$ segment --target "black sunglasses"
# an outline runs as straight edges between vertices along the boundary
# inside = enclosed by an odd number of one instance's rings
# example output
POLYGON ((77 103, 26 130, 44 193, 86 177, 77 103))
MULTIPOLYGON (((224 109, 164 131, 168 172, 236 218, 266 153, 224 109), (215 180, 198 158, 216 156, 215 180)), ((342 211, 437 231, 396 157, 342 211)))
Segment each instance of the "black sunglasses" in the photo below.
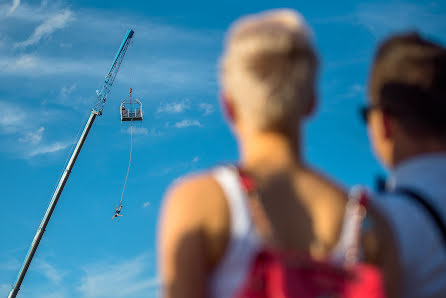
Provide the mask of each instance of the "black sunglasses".
POLYGON ((359 111, 360 115, 360 116, 362 120, 365 124, 368 124, 370 116, 371 111, 375 109, 379 109, 380 107, 377 105, 375 105, 371 104, 373 105, 362 106, 359 111))

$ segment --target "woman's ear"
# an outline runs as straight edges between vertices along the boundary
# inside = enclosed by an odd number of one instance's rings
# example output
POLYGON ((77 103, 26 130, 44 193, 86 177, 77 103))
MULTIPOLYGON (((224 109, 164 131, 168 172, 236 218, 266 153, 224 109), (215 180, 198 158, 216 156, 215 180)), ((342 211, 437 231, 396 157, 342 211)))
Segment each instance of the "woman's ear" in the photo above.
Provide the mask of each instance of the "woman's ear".
POLYGON ((222 92, 221 94, 220 92, 220 98, 222 109, 224 114, 227 119, 231 124, 235 122, 235 118, 236 118, 234 105, 227 93, 222 92))

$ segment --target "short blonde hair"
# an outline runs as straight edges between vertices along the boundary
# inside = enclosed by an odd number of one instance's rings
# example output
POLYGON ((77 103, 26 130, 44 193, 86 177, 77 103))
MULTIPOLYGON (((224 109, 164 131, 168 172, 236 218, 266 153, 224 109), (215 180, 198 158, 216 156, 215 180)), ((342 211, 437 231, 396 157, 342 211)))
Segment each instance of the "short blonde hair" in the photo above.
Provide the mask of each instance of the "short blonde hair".
POLYGON ((300 14, 292 10, 281 9, 248 16, 237 21, 229 31, 223 56, 221 60, 221 82, 223 91, 229 94, 237 109, 237 116, 251 128, 257 130, 286 130, 296 126, 296 123, 307 109, 311 98, 315 93, 315 86, 317 67, 317 57, 310 40, 310 34, 300 14))

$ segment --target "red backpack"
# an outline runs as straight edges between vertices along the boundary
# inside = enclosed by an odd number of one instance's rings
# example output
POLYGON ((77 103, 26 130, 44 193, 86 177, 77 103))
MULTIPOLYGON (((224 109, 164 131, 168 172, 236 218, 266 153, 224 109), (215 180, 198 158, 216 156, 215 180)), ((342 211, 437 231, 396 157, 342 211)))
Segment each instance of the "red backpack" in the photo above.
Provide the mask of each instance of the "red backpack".
MULTIPOLYGON (((385 298, 385 293, 383 279, 380 270, 375 266, 359 262, 357 257, 358 253, 360 230, 365 213, 365 209, 368 199, 366 192, 361 188, 355 188, 351 193, 346 209, 342 234, 338 244, 333 253, 334 258, 324 261, 315 260, 303 253, 295 252, 287 252, 264 248, 258 253, 242 286, 235 297, 240 298, 323 298, 385 298)), ((241 183, 248 195, 254 188, 254 182, 247 176, 240 171, 241 183)))

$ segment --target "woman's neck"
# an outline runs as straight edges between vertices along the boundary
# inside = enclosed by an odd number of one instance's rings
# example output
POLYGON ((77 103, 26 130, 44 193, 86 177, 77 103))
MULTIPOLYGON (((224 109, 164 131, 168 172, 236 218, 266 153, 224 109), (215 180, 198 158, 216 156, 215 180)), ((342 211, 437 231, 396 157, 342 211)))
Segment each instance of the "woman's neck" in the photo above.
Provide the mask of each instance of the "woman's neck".
POLYGON ((259 167, 267 169, 289 169, 303 166, 302 165, 300 146, 300 135, 297 130, 294 134, 287 135, 275 132, 260 132, 243 135, 239 140, 239 147, 241 158, 241 166, 248 168, 257 168, 259 167))

